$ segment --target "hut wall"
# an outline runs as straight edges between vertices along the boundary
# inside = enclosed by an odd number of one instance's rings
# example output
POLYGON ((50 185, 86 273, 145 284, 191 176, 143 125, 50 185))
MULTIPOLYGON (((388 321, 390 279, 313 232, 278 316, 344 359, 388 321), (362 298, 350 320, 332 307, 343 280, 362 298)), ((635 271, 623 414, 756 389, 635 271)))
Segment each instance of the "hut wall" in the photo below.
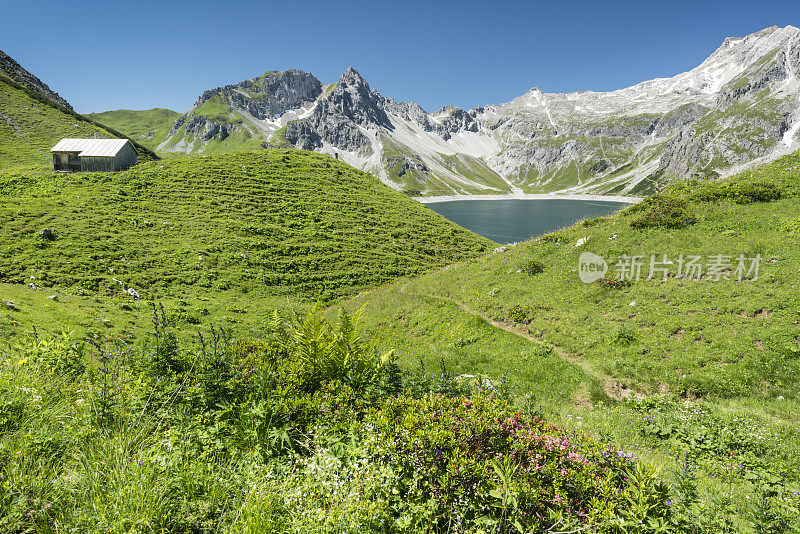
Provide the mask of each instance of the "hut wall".
POLYGON ((80 158, 81 160, 81 171, 88 172, 102 172, 115 170, 114 165, 114 158, 108 157, 86 157, 84 156, 80 158))
POLYGON ((117 154, 114 159, 115 170, 119 170, 124 169, 136 164, 137 158, 137 153, 130 143, 126 143, 117 154))

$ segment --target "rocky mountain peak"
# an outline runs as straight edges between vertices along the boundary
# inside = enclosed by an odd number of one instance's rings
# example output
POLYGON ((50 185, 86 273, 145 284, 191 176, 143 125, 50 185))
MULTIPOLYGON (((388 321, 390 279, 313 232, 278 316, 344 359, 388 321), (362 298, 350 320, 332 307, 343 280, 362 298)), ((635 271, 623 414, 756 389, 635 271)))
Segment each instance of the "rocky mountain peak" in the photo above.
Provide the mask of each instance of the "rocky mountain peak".
POLYGON ((774 26, 743 37, 727 37, 720 46, 703 64, 723 60, 734 60, 744 63, 750 63, 759 59, 776 48, 782 47, 800 36, 800 30, 793 26, 780 27, 774 26))
POLYGON ((367 81, 354 68, 350 67, 342 74, 339 82, 331 93, 327 95, 321 104, 317 109, 316 113, 332 113, 341 115, 362 126, 387 126, 391 124, 385 112, 385 100, 376 90, 371 90, 367 81))
POLYGON ((242 129, 240 116, 247 120, 270 121, 286 112, 315 102, 322 92, 322 83, 310 73, 299 70, 291 69, 283 72, 269 71, 255 78, 205 91, 197 100, 191 110, 176 120, 168 135, 175 136, 183 129, 185 134, 205 143, 211 139, 225 140, 232 134, 242 129), (229 109, 231 114, 235 114, 239 120, 231 121, 220 121, 215 118, 219 115, 220 107, 229 109))
POLYGON ((340 78, 339 83, 341 85, 357 87, 364 86, 369 92, 369 84, 357 70, 352 67, 348 67, 345 71, 340 78))
POLYGON ((322 92, 322 83, 310 73, 299 70, 291 69, 283 72, 269 71, 258 77, 242 81, 236 84, 228 85, 205 91, 198 99, 195 105, 195 109, 217 96, 223 103, 228 104, 233 110, 244 111, 252 115, 259 120, 263 120, 297 107, 305 103, 314 101, 322 92))

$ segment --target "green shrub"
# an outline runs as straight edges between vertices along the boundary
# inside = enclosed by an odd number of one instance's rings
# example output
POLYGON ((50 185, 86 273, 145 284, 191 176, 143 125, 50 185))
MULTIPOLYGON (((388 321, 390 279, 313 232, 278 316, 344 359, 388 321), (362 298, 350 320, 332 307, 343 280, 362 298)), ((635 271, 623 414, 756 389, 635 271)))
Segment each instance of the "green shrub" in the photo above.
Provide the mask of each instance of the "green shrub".
POLYGON ((422 195, 421 191, 417 189, 403 189, 402 192, 405 195, 412 197, 418 197, 422 195))
POLYGON ((602 278, 598 280, 598 284, 603 288, 616 289, 622 289, 627 288, 632 286, 632 282, 629 280, 623 280, 615 278, 611 278, 607 279, 606 278, 602 278))
MULTIPOLYGON (((448 532, 454 519, 460 526, 458 532, 472 532, 490 525, 503 532, 543 532, 556 523, 587 526, 610 510, 624 507, 632 487, 635 460, 633 455, 588 441, 575 441, 557 428, 531 416, 524 416, 506 408, 492 396, 479 395, 470 399, 436 396, 417 399, 391 398, 373 420, 375 430, 390 447, 385 457, 396 469, 402 500, 397 503, 401 516, 408 514, 413 525, 415 518, 427 531, 448 532), (554 511, 563 519, 554 522, 554 511)), ((642 493, 656 505, 648 512, 654 519, 669 514, 663 487, 653 485, 653 476, 643 475, 643 483, 652 485, 642 493)))
POLYGON ((747 183, 739 185, 735 200, 737 203, 744 204, 755 202, 768 202, 777 200, 782 197, 783 191, 781 188, 773 184, 772 183, 747 183))
POLYGON ((359 315, 353 318, 343 308, 340 312, 336 326, 331 326, 325 321, 322 309, 317 305, 306 317, 297 321, 293 330, 284 333, 287 342, 282 345, 283 349, 298 358, 303 370, 306 386, 315 389, 324 382, 340 382, 356 389, 373 385, 379 382, 382 372, 394 363, 393 353, 379 354, 375 344, 375 339, 364 340, 359 332, 359 315))
POLYGON ((528 324, 533 320, 535 316, 534 312, 535 308, 531 306, 525 306, 516 304, 518 305, 513 305, 508 309, 506 314, 508 319, 513 322, 519 324, 528 324))
POLYGON ((606 220, 608 220, 608 217, 599 216, 591 219, 584 220, 580 223, 584 227, 590 227, 600 223, 606 220))
POLYGON ((520 269, 523 273, 530 275, 534 275, 543 272, 545 267, 544 263, 538 260, 534 259, 529 259, 521 264, 520 269))
POLYGON ((768 202, 778 200, 783 196, 784 190, 782 187, 768 182, 741 182, 737 183, 727 182, 714 182, 710 183, 702 183, 696 186, 696 190, 690 194, 690 198, 704 202, 714 202, 726 199, 730 199, 739 204, 747 204, 755 202, 768 202))
POLYGON ((630 225, 635 228, 661 227, 666 228, 682 228, 696 222, 696 218, 688 213, 686 201, 678 198, 664 195, 655 195, 626 210, 627 213, 642 213, 639 217, 631 221, 630 225))
POLYGON ((632 344, 636 341, 637 337, 636 332, 624 328, 617 331, 613 336, 612 340, 614 344, 622 346, 627 346, 632 344))
POLYGON ((566 237, 561 231, 557 231, 547 234, 543 235, 537 238, 537 240, 543 243, 555 243, 567 240, 566 237))

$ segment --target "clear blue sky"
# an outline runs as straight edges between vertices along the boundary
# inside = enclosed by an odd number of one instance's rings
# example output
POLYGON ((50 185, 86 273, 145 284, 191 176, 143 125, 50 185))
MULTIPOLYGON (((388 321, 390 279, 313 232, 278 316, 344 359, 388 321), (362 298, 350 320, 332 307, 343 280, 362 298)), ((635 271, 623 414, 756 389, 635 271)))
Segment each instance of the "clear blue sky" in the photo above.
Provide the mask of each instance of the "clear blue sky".
POLYGON ((58 2, 11 0, 3 5, 0 47, 63 96, 80 112, 163 107, 185 112, 203 90, 253 77, 266 71, 297 68, 314 73, 324 83, 337 80, 344 68, 354 65, 382 95, 417 102, 430 111, 450 103, 465 108, 508 101, 535 86, 549 92, 619 89, 654 77, 671 76, 696 66, 728 36, 742 36, 772 25, 800 25, 800 0, 591 1, 571 0, 541 2, 492 0, 363 2, 357 1, 151 1, 58 2))

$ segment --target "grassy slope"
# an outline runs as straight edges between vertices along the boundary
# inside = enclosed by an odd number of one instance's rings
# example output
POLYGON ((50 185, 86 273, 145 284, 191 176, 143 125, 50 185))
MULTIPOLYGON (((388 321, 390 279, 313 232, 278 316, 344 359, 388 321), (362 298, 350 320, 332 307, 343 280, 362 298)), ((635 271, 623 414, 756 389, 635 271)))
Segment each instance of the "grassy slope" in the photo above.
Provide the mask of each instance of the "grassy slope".
POLYGON ((95 121, 112 127, 153 150, 166 139, 170 129, 175 121, 181 114, 172 110, 160 108, 139 111, 131 110, 118 110, 87 114, 87 117, 95 121))
MULTIPOLYGON (((95 135, 100 138, 121 138, 122 134, 62 108, 22 87, 4 76, 0 75, 0 170, 31 170, 40 171, 52 169, 52 157, 49 151, 62 137, 91 137, 95 135)), ((138 145, 140 161, 154 159, 155 155, 138 145)))
POLYGON ((102 138, 114 137, 103 129, 91 123, 82 121, 57 109, 36 100, 22 89, 6 82, 4 77, 0 77, 0 169, 19 168, 39 168, 52 167, 52 158, 48 150, 62 137, 90 137, 95 134, 102 138))
MULTIPOLYGON (((434 295, 455 300, 493 319, 508 320, 508 309, 516 304, 530 309, 531 322, 523 329, 531 335, 558 346, 601 373, 637 391, 652 393, 665 390, 684 395, 732 397, 751 394, 754 389, 766 397, 794 392, 800 381, 795 369, 779 360, 779 355, 795 346, 798 322, 796 285, 800 283, 800 254, 792 238, 799 222, 796 213, 799 199, 793 195, 774 202, 742 205, 729 201, 691 203, 691 212, 699 218, 699 223, 679 229, 635 229, 629 223, 636 216, 622 213, 587 225, 580 224, 543 239, 533 240, 504 252, 481 257, 464 264, 409 281, 402 288, 370 294, 370 298, 408 294, 434 295), (758 281, 688 281, 672 278, 635 283, 631 288, 611 289, 581 282, 577 276, 578 256, 587 250, 611 259, 623 254, 646 256, 643 273, 646 278, 651 254, 666 254, 675 262, 680 254, 699 254, 705 259, 714 254, 762 256, 761 272, 758 281), (525 260, 534 258, 545 263, 545 272, 534 277, 518 271, 525 260), (577 240, 588 238, 588 244, 576 246, 577 240)), ((765 178, 783 183, 796 190, 800 184, 800 157, 795 155, 738 177, 743 181, 765 178)), ((608 276, 615 276, 613 262, 608 276)))
MULTIPOLYGON (((464 261, 417 278, 402 278, 345 302, 350 309, 365 306, 365 318, 387 347, 396 347, 406 366, 422 360, 431 372, 443 361, 452 371, 489 376, 497 383, 505 371, 521 402, 538 408, 553 422, 597 434, 669 469, 688 453, 701 467, 703 496, 727 495, 744 515, 746 498, 769 473, 785 473, 790 488, 798 486, 796 456, 800 451, 798 383, 796 287, 800 281, 800 254, 792 244, 800 227, 797 214, 800 155, 794 155, 736 177, 734 182, 769 181, 786 189, 783 200, 742 205, 729 201, 689 203, 698 223, 682 229, 635 229, 629 224, 638 214, 622 214, 565 229, 550 238, 534 240, 502 252, 464 261), (585 249, 612 258, 622 253, 639 254, 761 254, 764 259, 759 281, 644 281, 620 290, 582 284, 576 276, 577 258, 585 249), (622 398, 666 392, 676 394, 676 401, 615 402, 622 398), (524 261, 534 258, 544 262, 545 272, 532 276, 518 272, 524 261), (517 304, 532 321, 512 321, 510 311, 517 304), (575 247, 576 240, 587 237, 587 245, 575 247), (732 463, 745 466, 740 472, 729 468, 732 463)), ((96 175, 57 178, 69 183, 43 182, 34 188, 26 179, 5 179, 4 188, 14 194, 2 214, 25 224, 3 237, 3 257, 48 258, 55 246, 72 242, 63 237, 39 250, 34 233, 45 224, 59 230, 45 215, 53 212, 74 217, 74 225, 89 214, 94 218, 85 225, 132 239, 120 224, 138 216, 126 210, 113 219, 105 209, 146 204, 157 225, 147 230, 146 241, 166 248, 183 271, 157 282, 167 271, 159 249, 143 247, 138 252, 151 260, 140 268, 156 273, 153 295, 165 296, 170 309, 188 332, 197 323, 226 316, 241 327, 260 320, 266 308, 296 303, 291 295, 304 284, 263 287, 237 276, 253 267, 236 248, 212 251, 218 279, 232 281, 231 288, 197 286, 191 278, 213 271, 207 266, 192 274, 198 235, 215 227, 194 227, 193 216, 201 208, 212 208, 207 193, 175 187, 189 171, 180 160, 112 176, 106 183, 96 175), (168 177, 143 200, 135 201, 139 180, 130 180, 132 175, 168 177), (171 196, 194 201, 190 210, 182 202, 164 203, 171 196), (70 199, 50 195, 68 185, 70 199), (110 191, 127 191, 127 200, 112 197, 110 191), (89 205, 106 202, 89 213, 77 199, 89 205), (189 224, 176 226, 178 219, 189 219, 189 224), (180 252, 192 245, 183 262, 180 252)), ((1 266, 14 271, 15 283, 0 285, 0 299, 17 302, 19 310, 0 312, 2 331, 12 334, 34 324, 52 332, 69 325, 96 334, 145 325, 148 307, 117 292, 33 291, 20 284, 31 274, 49 284, 56 279, 47 271, 19 270, 20 260, 1 266), (134 306, 129 312, 120 308, 125 302, 134 306), (58 292, 58 303, 45 298, 58 292)), ((64 265, 54 270, 60 281, 80 276, 106 284, 112 274, 98 275, 108 267, 125 268, 125 264, 94 240, 84 238, 71 254, 85 259, 78 270, 64 265)), ((262 157, 252 154, 185 159, 209 172, 196 174, 197 185, 212 177, 216 188, 229 191, 232 175, 250 169, 262 157)), ((302 161, 329 183, 340 164, 319 155, 290 152, 290 169, 302 161)), ((271 151, 263 163, 282 164, 283 151, 271 151)), ((321 265, 312 261, 301 264, 298 273, 316 271, 321 265)), ((340 180, 360 193, 367 182, 340 180)), ((244 201, 238 206, 222 197, 222 204, 247 213, 244 201)), ((212 231, 202 245, 210 248, 219 237, 212 231)), ((128 271, 125 280, 140 280, 144 274, 128 271)), ((374 280, 338 294, 381 282, 374 280)), ((353 178, 373 180, 366 175, 353 172, 353 178)), ((392 205, 403 196, 391 193, 392 205)))
POLYGON ((227 316, 231 322, 257 322, 262 311, 283 305, 341 298, 400 276, 417 274, 480 253, 492 243, 462 229, 369 176, 322 154, 274 150, 249 153, 190 157, 142 165, 121 173, 56 175, 33 178, 23 175, 0 175, 0 281, 5 282, 0 299, 19 303, 19 312, 0 313, 0 328, 10 331, 35 324, 50 331, 73 326, 83 330, 132 329, 130 322, 147 325, 147 307, 123 294, 125 288, 134 287, 144 299, 167 302, 179 320, 191 325, 227 316), (57 239, 45 242, 38 234, 45 227, 53 229, 57 239), (54 306, 71 308, 77 316, 51 312, 54 306), (23 290, 29 282, 48 289, 39 291, 23 290), (46 298, 52 294, 61 295, 57 305, 46 298), (135 310, 120 310, 125 301, 135 310))
MULTIPOLYGON (((677 467, 679 458, 687 454, 702 464, 704 495, 730 495, 744 503, 766 472, 781 473, 796 487, 800 478, 795 458, 800 450, 800 405, 797 393, 800 385, 798 287, 800 283, 800 253, 796 246, 800 184, 800 153, 736 176, 734 182, 768 181, 785 189, 782 200, 742 205, 729 200, 689 203, 689 211, 699 218, 696 224, 680 229, 630 227, 635 214, 618 213, 605 219, 567 228, 549 236, 412 279, 405 279, 356 297, 343 305, 351 309, 367 306, 365 315, 388 346, 397 347, 407 365, 422 361, 430 369, 438 369, 441 360, 456 373, 486 374, 496 382, 507 372, 513 388, 528 405, 539 406, 549 419, 608 437, 665 467, 677 467), (648 271, 650 254, 667 254, 674 262, 680 254, 715 254, 763 256, 758 281, 683 281, 676 279, 642 281, 620 290, 582 283, 577 276, 578 256, 586 250, 610 259, 622 254, 645 254, 644 277, 648 271), (534 277, 518 270, 529 259, 541 260, 546 268, 534 277), (648 404, 615 401, 621 398, 673 394, 648 404), (733 474, 725 462, 745 465, 743 472, 733 474), (723 437, 743 432, 736 442, 723 437), (661 437, 653 437, 652 428, 663 429, 661 437), (589 238, 584 246, 575 245, 582 238, 589 238), (654 413, 656 422, 642 418, 654 413)), ((688 188, 676 195, 694 194, 688 188)))

